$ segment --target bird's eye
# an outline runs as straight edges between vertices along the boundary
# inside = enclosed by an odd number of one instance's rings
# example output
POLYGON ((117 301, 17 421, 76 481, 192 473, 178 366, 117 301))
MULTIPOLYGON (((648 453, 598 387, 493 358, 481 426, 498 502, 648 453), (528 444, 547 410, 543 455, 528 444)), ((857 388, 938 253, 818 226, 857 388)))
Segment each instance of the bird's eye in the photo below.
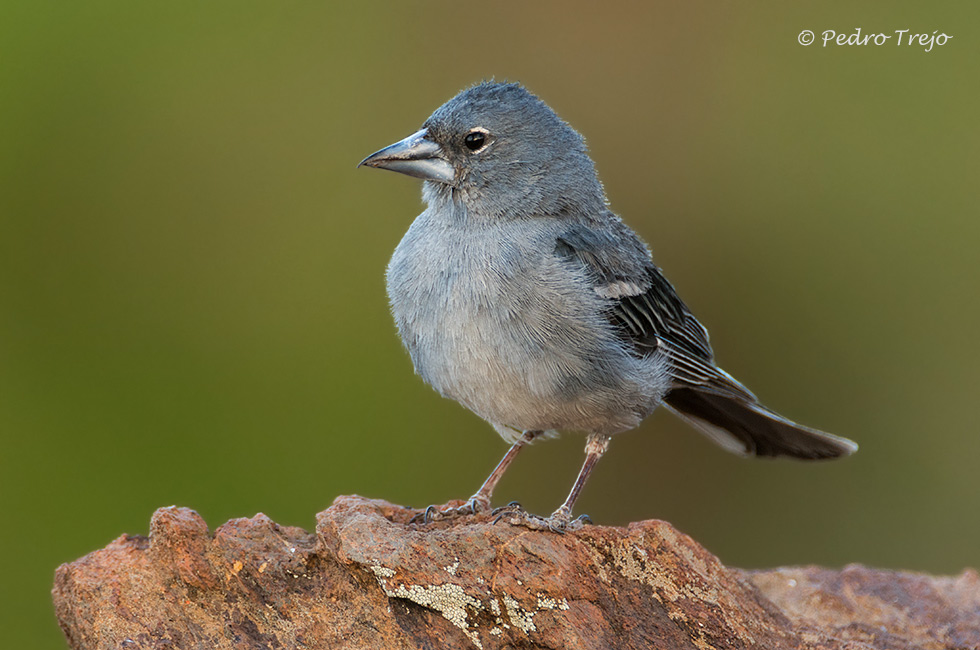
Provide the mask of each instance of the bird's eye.
POLYGON ((465 146, 471 151, 475 152, 481 149, 486 145, 487 139, 487 133, 481 130, 472 130, 465 136, 464 141, 465 146))

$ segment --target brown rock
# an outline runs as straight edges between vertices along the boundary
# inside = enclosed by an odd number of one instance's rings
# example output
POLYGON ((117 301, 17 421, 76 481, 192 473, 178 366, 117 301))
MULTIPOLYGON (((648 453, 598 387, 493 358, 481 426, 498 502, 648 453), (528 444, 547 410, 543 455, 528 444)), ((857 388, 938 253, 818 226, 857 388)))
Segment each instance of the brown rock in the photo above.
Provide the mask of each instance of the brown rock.
POLYGON ((316 534, 276 524, 263 515, 227 522, 211 536, 203 520, 191 510, 171 507, 158 510, 151 520, 150 537, 122 536, 103 549, 57 569, 53 594, 58 618, 72 648, 369 648, 373 650, 430 648, 695 649, 716 648, 897 649, 980 648, 980 578, 971 570, 954 579, 872 570, 854 565, 838 572, 812 567, 749 572, 728 568, 690 538, 661 521, 639 522, 625 529, 597 526, 562 535, 492 524, 483 516, 421 526, 407 523, 415 511, 358 497, 341 497, 318 517, 316 534))

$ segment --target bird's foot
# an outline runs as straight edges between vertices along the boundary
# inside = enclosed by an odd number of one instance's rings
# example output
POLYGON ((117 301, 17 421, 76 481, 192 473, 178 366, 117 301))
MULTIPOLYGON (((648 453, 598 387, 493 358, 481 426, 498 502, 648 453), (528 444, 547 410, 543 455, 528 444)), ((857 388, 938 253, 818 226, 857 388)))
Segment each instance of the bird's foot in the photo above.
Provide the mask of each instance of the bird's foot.
POLYGON ((504 522, 512 525, 521 526, 534 530, 545 530, 563 535, 568 530, 573 531, 593 522, 588 515, 582 515, 573 520, 569 508, 561 507, 548 518, 541 517, 525 511, 518 502, 512 502, 504 506, 491 511, 495 518, 492 523, 504 522))
POLYGON ((457 506, 445 505, 437 506, 432 504, 412 517, 409 523, 416 523, 427 524, 432 522, 488 512, 491 510, 489 499, 478 494, 473 496, 461 505, 457 506))

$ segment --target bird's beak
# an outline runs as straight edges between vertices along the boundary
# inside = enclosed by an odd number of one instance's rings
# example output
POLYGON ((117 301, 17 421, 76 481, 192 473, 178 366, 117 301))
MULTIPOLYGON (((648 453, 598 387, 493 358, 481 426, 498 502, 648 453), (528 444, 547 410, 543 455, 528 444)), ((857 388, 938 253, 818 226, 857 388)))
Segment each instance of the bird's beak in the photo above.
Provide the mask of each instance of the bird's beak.
POLYGON ((455 170, 451 163, 444 158, 441 146, 427 137, 427 130, 423 129, 406 138, 372 154, 360 162, 358 166, 367 166, 391 170, 415 177, 448 184, 452 184, 455 178, 455 170))

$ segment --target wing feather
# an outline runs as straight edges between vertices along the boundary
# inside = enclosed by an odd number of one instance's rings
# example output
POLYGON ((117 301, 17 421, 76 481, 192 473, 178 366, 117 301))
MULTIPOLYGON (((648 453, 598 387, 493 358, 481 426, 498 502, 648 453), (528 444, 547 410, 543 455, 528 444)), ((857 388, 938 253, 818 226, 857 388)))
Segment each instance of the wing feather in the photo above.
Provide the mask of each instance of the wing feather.
POLYGON ((853 453, 858 447, 852 441, 799 425, 762 406, 746 387, 715 365, 707 331, 696 319, 651 259, 645 245, 616 217, 609 213, 600 227, 573 226, 558 239, 555 252, 582 265, 593 280, 596 293, 610 302, 607 316, 624 343, 642 357, 657 352, 666 358, 672 381, 671 389, 665 399, 666 406, 729 451, 760 456, 788 456, 805 459, 833 458, 853 453))
POLYGON ((669 282, 654 264, 644 244, 616 218, 613 227, 601 230, 580 225, 571 227, 557 240, 556 253, 573 259, 584 266, 594 280, 596 293, 610 301, 609 318, 625 342, 644 356, 659 348, 667 357, 676 383, 714 392, 755 400, 754 396, 736 380, 715 366, 707 330, 697 320, 669 282))

